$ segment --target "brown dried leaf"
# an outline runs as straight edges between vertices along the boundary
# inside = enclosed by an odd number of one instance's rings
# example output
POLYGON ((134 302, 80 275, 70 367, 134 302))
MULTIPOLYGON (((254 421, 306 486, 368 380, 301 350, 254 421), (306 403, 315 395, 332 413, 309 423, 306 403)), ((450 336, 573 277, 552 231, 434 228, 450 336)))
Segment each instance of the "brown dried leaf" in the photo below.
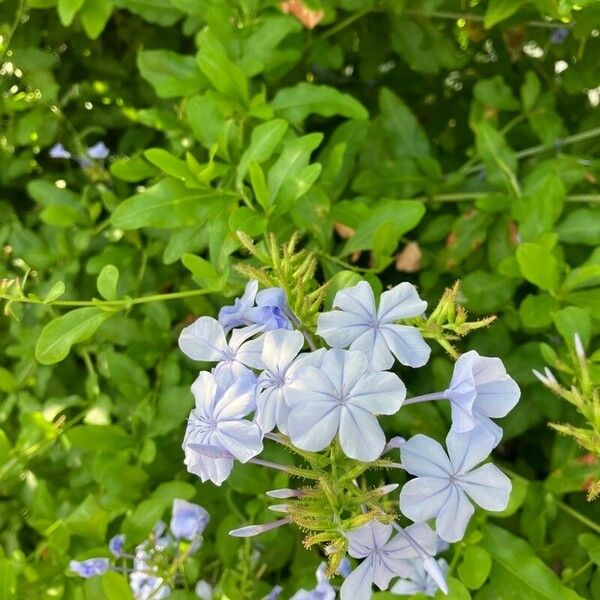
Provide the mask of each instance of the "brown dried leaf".
POLYGON ((420 248, 417 242, 409 242, 403 249, 402 251, 397 254, 395 262, 395 267, 397 271, 411 273, 418 271, 421 267, 422 253, 420 248))
POLYGON ((303 25, 308 29, 312 29, 318 25, 325 15, 325 11, 321 10, 313 10, 304 5, 301 0, 286 0, 280 3, 280 9, 286 14, 291 14, 303 25))

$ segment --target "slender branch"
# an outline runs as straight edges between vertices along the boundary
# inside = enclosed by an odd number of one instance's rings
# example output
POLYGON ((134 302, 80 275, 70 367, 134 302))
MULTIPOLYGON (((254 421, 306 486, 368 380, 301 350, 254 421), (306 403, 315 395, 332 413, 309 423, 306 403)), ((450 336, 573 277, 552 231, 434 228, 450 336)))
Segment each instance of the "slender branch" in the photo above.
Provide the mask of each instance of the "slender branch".
POLYGON ((2 51, 0 54, 0 63, 3 62, 7 54, 10 49, 10 45, 13 37, 22 19, 26 4, 25 0, 19 0, 19 2, 11 28, 6 37, 2 51))
POLYGON ((404 400, 403 405, 404 406, 412 404, 434 400, 440 400, 445 398, 445 392, 436 392, 433 393, 417 396, 404 400))
POLYGON ((333 26, 323 33, 320 37, 324 40, 329 38, 335 35, 352 24, 356 21, 362 18, 371 12, 374 11, 374 7, 369 7, 356 12, 337 24, 333 26))
POLYGON ((600 525, 594 521, 583 515, 565 503, 561 501, 556 501, 557 506, 563 511, 589 528, 595 531, 600 534, 600 525))

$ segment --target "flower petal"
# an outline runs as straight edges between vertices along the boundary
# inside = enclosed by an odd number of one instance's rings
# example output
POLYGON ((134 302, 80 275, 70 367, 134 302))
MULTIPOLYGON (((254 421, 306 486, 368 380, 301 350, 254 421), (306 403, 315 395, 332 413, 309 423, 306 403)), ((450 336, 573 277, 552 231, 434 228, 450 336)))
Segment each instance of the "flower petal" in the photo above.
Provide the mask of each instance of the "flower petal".
POLYGON ((400 494, 400 508, 402 513, 407 517, 417 522, 423 522, 438 515, 447 501, 451 493, 451 484, 449 480, 427 477, 418 477, 405 483, 400 494))
POLYGON ((225 421, 218 423, 218 428, 214 435, 215 440, 217 440, 219 445, 227 450, 238 460, 243 463, 246 462, 261 452, 263 448, 262 436, 260 429, 257 424, 246 420, 238 420, 234 421, 225 421))
POLYGON ((400 446, 401 458, 403 466, 411 475, 436 477, 444 479, 448 479, 452 471, 452 466, 449 459, 441 445, 436 441, 429 437, 419 433, 400 446))
POLYGON ((214 412, 218 391, 216 378, 210 373, 206 371, 201 371, 191 387, 192 394, 194 395, 196 409, 199 414, 206 418, 211 418, 214 412))
POLYGON ((341 398, 356 384, 367 371, 367 360, 363 353, 339 349, 332 349, 327 352, 323 359, 321 370, 328 378, 332 383, 336 391, 336 397, 341 398))
POLYGON ((298 331, 290 331, 282 329, 266 332, 263 339, 263 348, 261 357, 263 365, 273 374, 284 374, 291 363, 301 350, 304 344, 304 336, 298 331))
POLYGON ((380 326, 380 330, 389 348, 401 364, 415 368, 425 365, 429 359, 431 349, 424 340, 420 332, 417 328, 409 326, 392 324, 380 326))
POLYGON ((213 417, 218 421, 237 419, 241 419, 246 416, 255 409, 255 392, 256 388, 254 376, 251 374, 237 379, 228 389, 223 392, 221 397, 216 401, 213 417))
POLYGON ((380 372, 376 373, 370 373, 362 377, 349 392, 348 404, 362 408, 373 414, 394 414, 399 410, 406 395, 406 388, 401 380, 396 374, 388 372, 380 372))
POLYGON ((512 483, 508 477, 494 465, 488 463, 461 476, 457 480, 460 486, 476 504, 489 511, 501 511, 505 509, 507 505, 512 487, 512 483))
POLYGON ((452 474, 455 475, 465 474, 488 457, 494 446, 494 438, 487 430, 479 424, 470 431, 462 433, 458 433, 451 430, 447 436, 446 441, 448 452, 452 466, 452 474))
POLYGON ((368 321, 362 315, 338 310, 335 310, 319 314, 316 333, 325 340, 331 347, 338 348, 346 348, 366 331, 369 329, 368 321))
POLYGON ((336 294, 332 303, 333 307, 338 308, 344 311, 358 314, 364 316, 368 320, 376 315, 375 299, 372 288, 367 281, 362 281, 354 286, 340 290, 336 294))
POLYGON ((288 420, 288 431, 292 443, 301 449, 311 451, 319 451, 329 445, 336 433, 340 422, 340 406, 337 402, 325 401, 315 401, 293 405, 288 420))
POLYGON ((384 547, 392 534, 393 528, 391 524, 385 524, 373 519, 372 521, 354 529, 347 533, 348 545, 348 553, 355 558, 363 558, 369 555, 373 551, 384 547))
POLYGON ((372 558, 368 557, 359 565, 350 574, 344 581, 340 590, 340 600, 370 600, 371 598, 373 575, 373 567, 372 558))
POLYGON ((436 533, 443 539, 449 542, 456 542, 462 539, 466 530, 468 523, 474 512, 474 507, 469 501, 465 493, 459 488, 453 485, 447 500, 442 507, 436 521, 436 533))
POLYGON ((390 323, 399 319, 420 316, 427 308, 427 302, 421 300, 415 287, 411 284, 407 282, 403 282, 391 289, 382 293, 379 304, 378 314, 378 318, 381 323, 390 323))
POLYGON ((365 462, 375 460, 380 456, 385 444, 385 435, 376 417, 366 410, 348 405, 342 408, 339 427, 339 435, 341 448, 348 457, 365 462))
POLYGON ((489 417, 498 418, 506 416, 514 407, 518 403, 521 394, 519 386, 512 378, 507 375, 504 379, 480 385, 477 386, 477 396, 473 406, 481 413, 489 417))
POLYGON ((217 361, 227 359, 228 346, 223 328, 213 317, 201 317, 193 323, 182 330, 179 339, 179 347, 186 355, 194 360, 209 361, 217 361))
POLYGON ((383 371, 391 368, 394 363, 394 358, 386 341, 382 334, 381 330, 370 328, 354 341, 350 347, 351 350, 362 352, 367 358, 370 371, 383 371))

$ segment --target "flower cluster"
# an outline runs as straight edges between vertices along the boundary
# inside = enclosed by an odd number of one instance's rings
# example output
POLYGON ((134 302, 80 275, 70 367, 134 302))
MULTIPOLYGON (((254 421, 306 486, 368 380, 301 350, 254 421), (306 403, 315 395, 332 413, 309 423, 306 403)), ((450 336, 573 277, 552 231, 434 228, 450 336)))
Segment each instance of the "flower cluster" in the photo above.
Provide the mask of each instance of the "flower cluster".
MULTIPOLYGON (((427 307, 412 284, 402 283, 382 293, 377 303, 371 285, 365 281, 336 293, 331 310, 318 315, 315 330, 310 323, 301 323, 290 308, 282 288, 259 290, 257 281, 250 281, 242 298, 220 311, 218 319, 203 316, 182 331, 179 342, 184 353, 193 360, 216 363, 211 371, 201 371, 192 388, 196 404, 190 415, 183 444, 187 470, 220 486, 229 476, 235 461, 255 463, 305 477, 312 484, 298 489, 274 490, 267 495, 286 501, 269 508, 284 515, 272 523, 252 525, 232 531, 231 536, 248 537, 292 522, 313 533, 304 544, 323 543, 330 561, 328 575, 337 572, 346 554, 359 562, 341 585, 341 600, 369 600, 373 584, 384 591, 395 577, 394 589, 401 593, 447 591, 445 560, 434 558, 441 542, 456 542, 462 539, 477 505, 491 512, 505 509, 511 489, 510 479, 491 463, 484 463, 503 435, 494 419, 505 416, 516 404, 521 392, 500 361, 471 351, 458 357, 448 389, 407 399, 407 389, 398 375, 390 370, 397 364, 415 368, 426 365, 431 352, 417 324, 427 307), (396 414, 404 404, 449 400, 452 422, 444 446, 421 433, 407 440, 397 436, 387 441, 378 417, 396 414), (401 487, 398 507, 402 517, 414 523, 401 525, 381 504, 381 499, 399 486, 392 484, 369 490, 356 480, 370 467, 401 469, 413 477, 401 487), (265 439, 280 443, 301 456, 304 466, 275 464, 258 458, 265 439), (395 448, 400 450, 401 464, 385 457, 395 448), (319 348, 314 339, 324 340, 319 348)), ((319 581, 325 591, 317 597, 330 597, 325 578, 319 581)))
MULTIPOLYGON (((156 524, 148 538, 136 546, 133 554, 125 552, 126 538, 124 534, 116 535, 109 540, 108 548, 114 559, 105 557, 91 558, 81 561, 71 561, 69 567, 71 571, 84 578, 88 578, 103 574, 111 569, 128 573, 130 588, 136 600, 155 600, 165 598, 171 595, 172 589, 178 585, 178 568, 202 546, 202 534, 210 518, 208 512, 201 506, 179 499, 174 499, 172 507, 172 515, 168 532, 165 524, 161 521, 156 524), (123 566, 127 560, 133 564, 131 568, 123 566)), ((199 592, 205 590, 208 584, 200 580, 196 587, 199 592)), ((200 598, 205 597, 200 593, 196 593, 200 598)))

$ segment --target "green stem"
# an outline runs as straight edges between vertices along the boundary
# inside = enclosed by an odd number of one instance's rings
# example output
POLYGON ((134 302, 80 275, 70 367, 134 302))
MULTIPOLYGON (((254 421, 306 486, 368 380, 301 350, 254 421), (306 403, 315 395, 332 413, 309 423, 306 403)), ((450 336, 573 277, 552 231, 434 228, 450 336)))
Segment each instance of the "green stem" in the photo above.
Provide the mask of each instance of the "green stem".
POLYGON ((600 534, 600 525, 583 515, 565 503, 557 500, 556 503, 561 510, 588 527, 589 528, 600 534))
POLYGON ((9 50, 12 39, 22 19, 26 3, 25 0, 19 0, 19 2, 11 28, 7 35, 5 40, 5 44, 0 55, 0 63, 3 62, 9 50))
POLYGON ((60 301, 54 301, 46 304, 43 300, 35 298, 21 297, 15 297, 4 294, 0 294, 0 300, 40 305, 70 307, 89 307, 91 306, 118 309, 128 308, 133 305, 192 297, 213 293, 214 290, 208 289, 199 289, 163 294, 158 294, 131 299, 113 300, 104 300, 72 301, 68 300, 60 301))
POLYGON ((362 18, 371 12, 374 11, 374 7, 368 7, 357 12, 351 15, 337 24, 330 28, 326 31, 320 36, 323 40, 327 39, 335 35, 352 24, 356 21, 362 18))
MULTIPOLYGON (((443 19, 471 21, 472 22, 484 22, 486 16, 467 13, 459 13, 443 11, 430 11, 414 9, 408 9, 403 12, 409 15, 443 19)), ((535 27, 555 29, 556 28, 570 28, 574 25, 560 22, 551 22, 537 21, 528 21, 524 23, 526 26, 535 27)))
POLYGON ((580 568, 569 576, 563 578, 563 583, 567 583, 576 579, 594 564, 594 562, 590 560, 586 563, 580 568))
MULTIPOLYGON (((470 201, 475 200, 486 195, 487 191, 479 192, 466 192, 458 193, 436 194, 428 196, 419 196, 412 199, 424 202, 447 202, 445 203, 470 201)), ((572 194, 565 197, 565 202, 572 203, 600 203, 600 194, 572 194)), ((335 258, 325 255, 324 257, 332 260, 335 258)), ((362 270, 367 271, 367 269, 362 270)))

